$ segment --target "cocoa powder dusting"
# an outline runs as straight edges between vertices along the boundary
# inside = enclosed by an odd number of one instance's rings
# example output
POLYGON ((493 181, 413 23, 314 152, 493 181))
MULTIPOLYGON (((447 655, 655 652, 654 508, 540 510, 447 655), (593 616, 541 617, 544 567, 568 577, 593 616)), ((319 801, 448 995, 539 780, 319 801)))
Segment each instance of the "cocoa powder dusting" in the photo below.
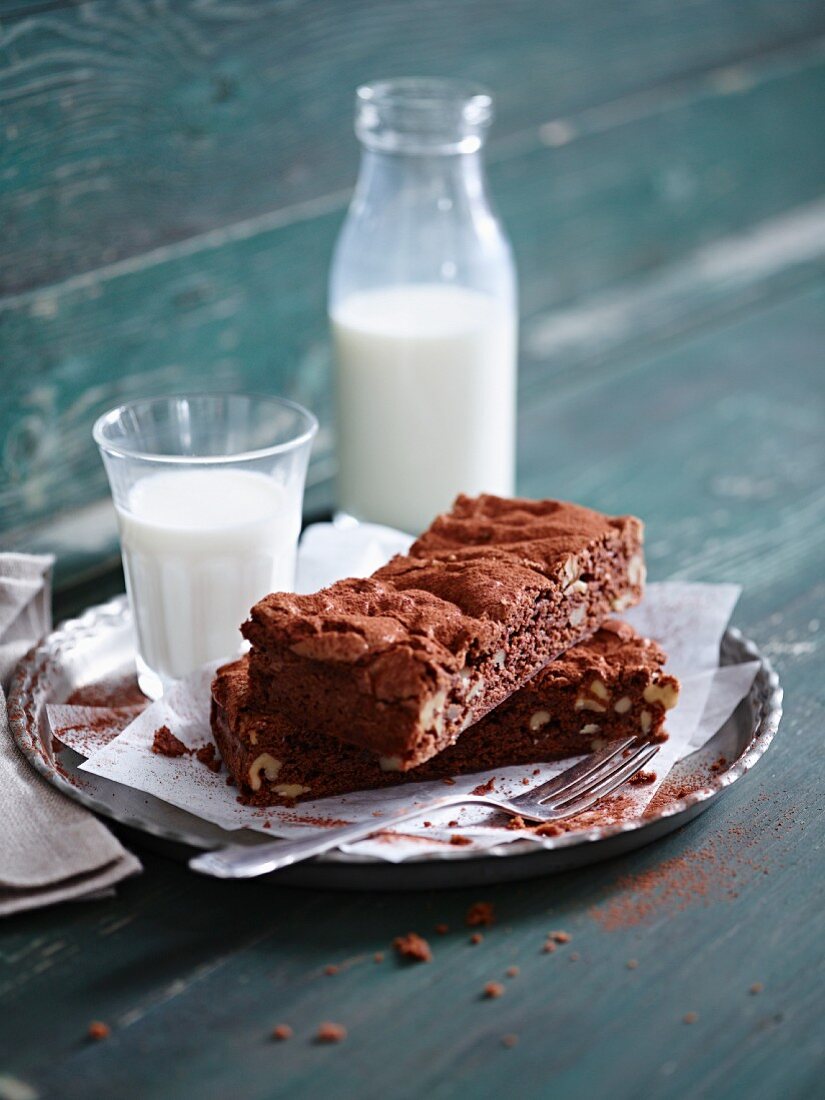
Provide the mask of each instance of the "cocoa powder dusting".
POLYGON ((323 817, 282 810, 279 813, 280 820, 291 824, 312 826, 322 828, 336 828, 353 824, 353 821, 329 817, 323 817))
POLYGON ((755 821, 749 831, 740 826, 731 826, 725 834, 679 856, 670 858, 647 870, 619 878, 611 888, 617 893, 605 902, 590 909, 590 915, 606 932, 650 923, 659 917, 672 915, 695 905, 709 905, 715 901, 736 899, 749 871, 753 875, 768 874, 767 866, 749 855, 749 850, 756 844, 760 831, 755 821))
POLYGON ((83 735, 81 743, 84 755, 91 755, 117 737, 140 712, 142 708, 129 706, 125 707, 90 707, 87 711, 87 715, 82 721, 72 724, 54 724, 52 728, 53 736, 62 746, 66 743, 63 734, 77 733, 83 735))
POLYGON ((103 707, 147 706, 150 702, 141 690, 133 673, 116 677, 110 677, 95 683, 78 688, 66 699, 66 704, 76 706, 103 707))
MULTIPOLYGON (((637 802, 629 795, 612 795, 596 804, 593 808, 564 820, 531 825, 518 815, 513 816, 504 827, 513 830, 521 829, 530 831, 537 836, 553 837, 588 829, 612 825, 638 816, 637 802)), ((638 773, 651 776, 640 782, 652 782, 656 774, 646 773, 638 773)))

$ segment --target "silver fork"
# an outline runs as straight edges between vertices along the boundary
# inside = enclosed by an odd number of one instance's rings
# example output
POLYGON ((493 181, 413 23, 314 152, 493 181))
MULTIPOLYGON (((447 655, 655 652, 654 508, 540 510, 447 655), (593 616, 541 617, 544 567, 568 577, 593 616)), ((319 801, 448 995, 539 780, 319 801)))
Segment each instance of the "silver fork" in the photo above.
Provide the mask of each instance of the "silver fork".
POLYGON ((450 807, 468 804, 484 805, 539 823, 557 821, 584 811, 615 790, 640 770, 658 751, 659 746, 627 738, 591 755, 544 784, 508 800, 491 795, 461 794, 448 795, 380 819, 327 830, 304 839, 279 841, 251 846, 233 845, 194 856, 188 863, 193 870, 220 878, 248 878, 270 873, 347 843, 364 839, 391 826, 450 807))

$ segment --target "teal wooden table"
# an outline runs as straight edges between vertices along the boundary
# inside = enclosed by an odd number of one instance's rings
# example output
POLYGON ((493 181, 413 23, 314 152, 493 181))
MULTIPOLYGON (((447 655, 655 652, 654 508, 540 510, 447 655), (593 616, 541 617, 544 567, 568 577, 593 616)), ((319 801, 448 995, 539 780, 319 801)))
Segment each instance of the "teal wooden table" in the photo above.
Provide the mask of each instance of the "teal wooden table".
POLYGON ((5 239, 0 247, 2 368, 2 545, 59 549, 59 615, 113 592, 113 531, 87 429, 96 412, 126 394, 204 383, 282 390, 316 408, 324 426, 311 478, 310 510, 333 503, 333 464, 323 277, 355 165, 348 125, 350 88, 377 73, 450 71, 486 80, 500 96, 500 121, 490 149, 492 187, 514 240, 522 281, 519 482, 524 495, 558 495, 647 520, 650 575, 742 583, 735 621, 774 660, 786 690, 786 715, 770 753, 707 814, 655 847, 579 872, 484 890, 419 894, 341 893, 288 889, 271 880, 237 884, 211 882, 140 846, 145 871, 110 898, 21 915, 0 924, 0 1098, 450 1097, 803 1098, 821 1095, 825 1078, 823 908, 823 637, 825 633, 825 196, 823 7, 815 3, 513 3, 191 4, 1 3, 5 239), (390 942, 410 930, 430 939, 433 962, 401 965, 390 942), (464 914, 478 899, 493 903, 497 922, 473 945, 464 914), (340 1045, 313 1041, 324 1020, 348 1029, 340 1045), (541 948, 553 929, 571 936, 551 954, 541 948), (107 1040, 86 1037, 92 1019, 109 1024, 107 1040), (276 1024, 293 1028, 289 1041, 271 1039, 276 1024), (482 996, 489 981, 503 983, 502 997, 482 996))

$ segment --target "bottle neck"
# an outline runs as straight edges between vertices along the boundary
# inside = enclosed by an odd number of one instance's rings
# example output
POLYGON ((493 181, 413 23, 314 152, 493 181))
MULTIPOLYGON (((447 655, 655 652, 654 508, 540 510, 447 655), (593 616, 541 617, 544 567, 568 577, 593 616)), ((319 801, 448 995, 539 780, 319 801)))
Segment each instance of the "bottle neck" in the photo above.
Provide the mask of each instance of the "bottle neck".
POLYGON ((359 172, 351 208, 356 214, 366 204, 380 200, 404 199, 408 212, 425 207, 430 207, 445 214, 467 207, 488 205, 483 160, 480 152, 458 154, 428 153, 403 154, 363 147, 359 172))

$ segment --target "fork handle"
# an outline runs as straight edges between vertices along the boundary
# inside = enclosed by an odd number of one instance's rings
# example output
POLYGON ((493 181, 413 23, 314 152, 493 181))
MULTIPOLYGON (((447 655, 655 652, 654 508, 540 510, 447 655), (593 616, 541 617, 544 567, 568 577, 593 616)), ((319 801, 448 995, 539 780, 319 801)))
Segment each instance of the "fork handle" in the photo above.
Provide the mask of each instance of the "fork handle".
POLYGON ((466 794, 459 796, 446 796, 430 803, 416 806, 380 819, 324 830, 304 839, 275 841, 271 843, 252 846, 232 845, 200 854, 189 860, 189 867, 198 872, 225 879, 249 878, 267 874, 320 854, 344 844, 362 840, 390 826, 421 816, 426 813, 468 803, 489 801, 482 797, 466 794))

